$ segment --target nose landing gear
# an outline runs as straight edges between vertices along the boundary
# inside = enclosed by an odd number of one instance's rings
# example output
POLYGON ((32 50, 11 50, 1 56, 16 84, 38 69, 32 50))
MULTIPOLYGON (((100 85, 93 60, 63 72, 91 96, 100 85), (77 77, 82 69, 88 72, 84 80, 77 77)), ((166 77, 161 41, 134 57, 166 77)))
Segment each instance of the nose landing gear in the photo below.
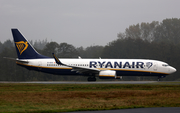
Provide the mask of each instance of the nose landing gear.
POLYGON ((158 81, 160 81, 160 78, 165 78, 167 76, 158 76, 158 81))

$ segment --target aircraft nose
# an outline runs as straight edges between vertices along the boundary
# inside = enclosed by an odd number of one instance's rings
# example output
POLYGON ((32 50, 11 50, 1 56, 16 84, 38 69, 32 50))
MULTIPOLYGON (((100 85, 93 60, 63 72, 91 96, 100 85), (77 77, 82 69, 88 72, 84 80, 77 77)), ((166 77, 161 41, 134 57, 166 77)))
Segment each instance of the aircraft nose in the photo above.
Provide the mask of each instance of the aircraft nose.
POLYGON ((176 69, 174 67, 170 67, 170 73, 172 73, 176 72, 176 69))

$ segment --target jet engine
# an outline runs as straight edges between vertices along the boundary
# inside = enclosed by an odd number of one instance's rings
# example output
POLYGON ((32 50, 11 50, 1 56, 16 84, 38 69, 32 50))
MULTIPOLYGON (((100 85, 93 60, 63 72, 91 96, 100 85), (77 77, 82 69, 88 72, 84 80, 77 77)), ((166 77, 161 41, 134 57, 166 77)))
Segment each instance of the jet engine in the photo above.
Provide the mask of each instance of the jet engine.
POLYGON ((104 71, 100 71, 99 76, 100 79, 112 78, 116 78, 114 79, 118 78, 116 76, 116 71, 108 70, 102 70, 104 71))

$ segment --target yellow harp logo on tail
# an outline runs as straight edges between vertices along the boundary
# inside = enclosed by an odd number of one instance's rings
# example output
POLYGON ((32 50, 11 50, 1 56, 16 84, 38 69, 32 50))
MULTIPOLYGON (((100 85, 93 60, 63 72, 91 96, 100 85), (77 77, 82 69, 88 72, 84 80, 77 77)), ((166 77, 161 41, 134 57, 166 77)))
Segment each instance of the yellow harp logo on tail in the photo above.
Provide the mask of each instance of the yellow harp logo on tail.
POLYGON ((16 44, 17 49, 18 48, 20 55, 26 50, 28 46, 28 42, 26 41, 27 42, 21 41, 17 42, 15 42, 16 44))

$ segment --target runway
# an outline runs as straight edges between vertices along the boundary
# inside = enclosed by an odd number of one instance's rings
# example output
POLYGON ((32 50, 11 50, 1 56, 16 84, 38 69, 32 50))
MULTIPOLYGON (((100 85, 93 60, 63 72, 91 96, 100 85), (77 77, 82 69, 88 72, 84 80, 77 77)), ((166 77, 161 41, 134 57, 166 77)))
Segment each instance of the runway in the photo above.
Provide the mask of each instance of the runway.
POLYGON ((153 84, 151 83, 157 84, 155 83, 160 84, 173 84, 171 85, 176 84, 180 84, 180 82, 178 81, 98 81, 94 82, 82 81, 18 81, 20 82, 14 81, 0 81, 0 83, 22 83, 37 84, 153 84))
POLYGON ((98 81, 94 82, 82 81, 17 81, 19 82, 15 81, 0 81, 0 83, 15 83, 30 84, 155 84, 159 85, 157 84, 172 85, 180 85, 180 81, 98 81))
POLYGON ((144 84, 157 83, 157 81, 104 81, 90 82, 82 81, 84 82, 80 81, 27 81, 23 82, 25 81, 21 82, 17 82, 5 81, 1 81, 0 83, 22 83, 37 84, 144 84))

